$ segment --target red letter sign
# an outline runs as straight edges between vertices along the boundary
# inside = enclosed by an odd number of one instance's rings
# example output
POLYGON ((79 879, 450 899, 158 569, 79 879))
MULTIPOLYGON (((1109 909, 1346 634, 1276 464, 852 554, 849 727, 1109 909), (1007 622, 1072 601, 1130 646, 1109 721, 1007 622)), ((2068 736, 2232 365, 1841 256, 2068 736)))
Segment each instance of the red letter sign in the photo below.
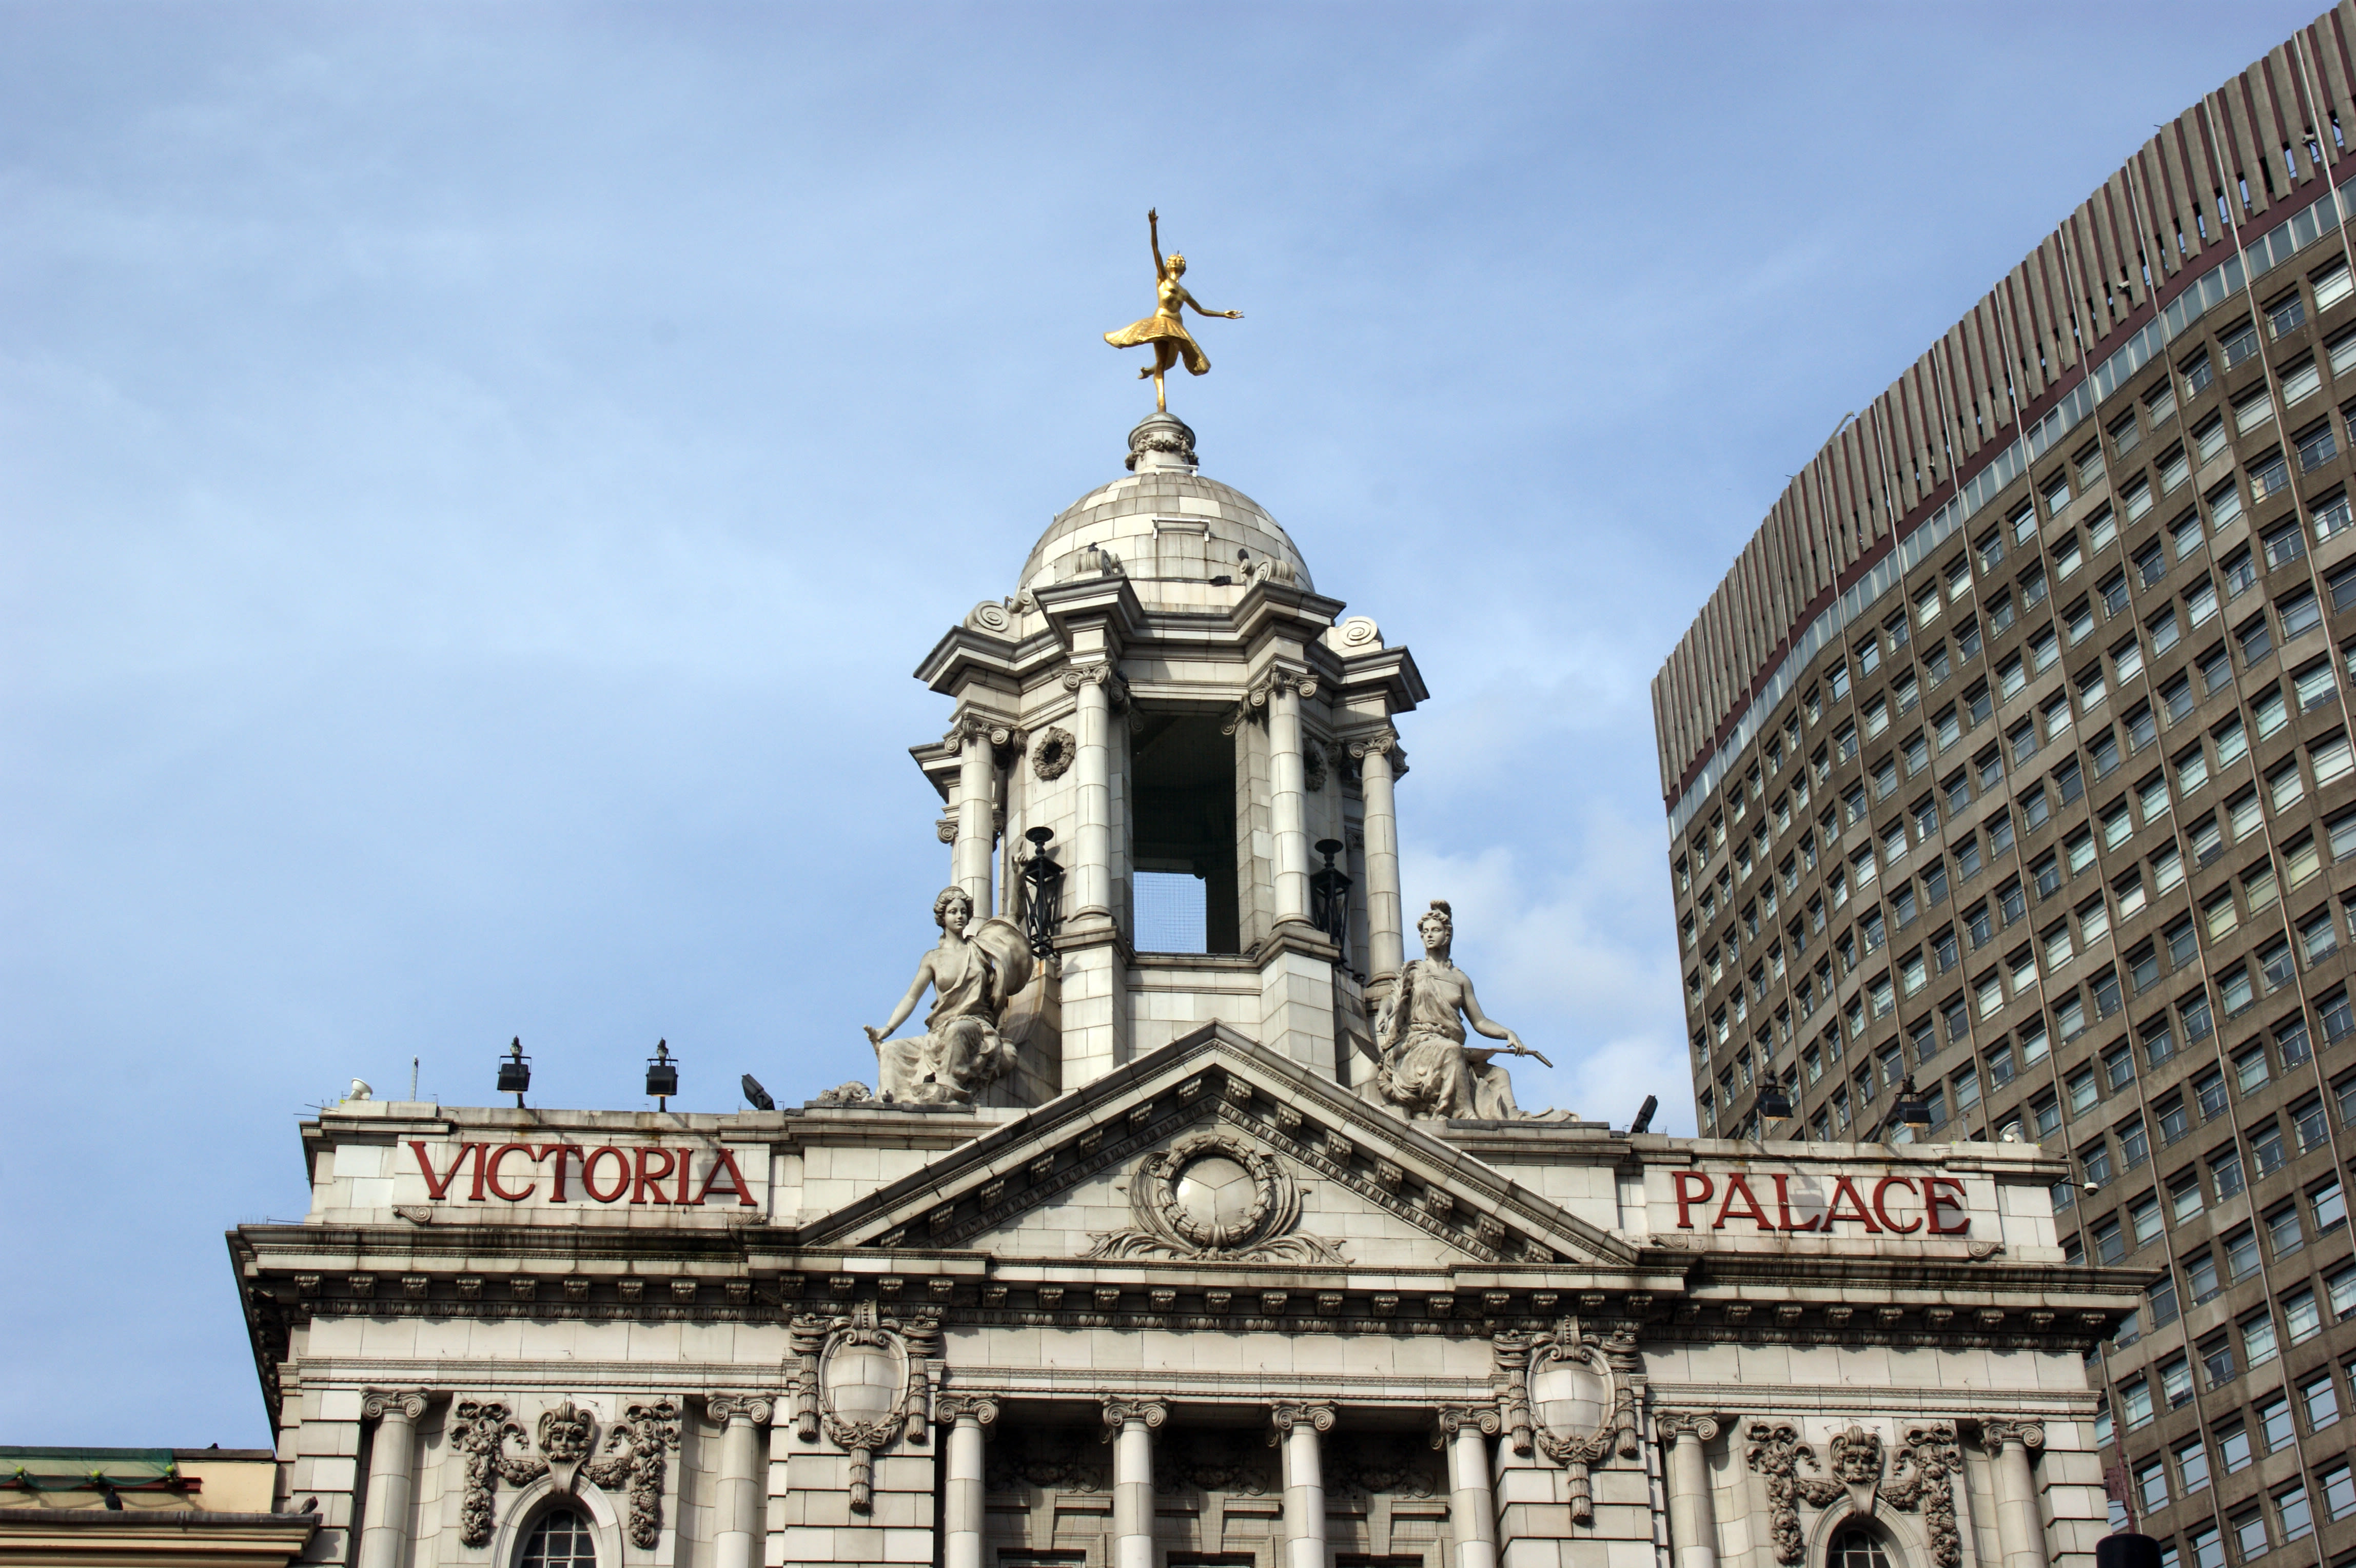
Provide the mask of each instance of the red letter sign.
POLYGON ((1956 1224, 1950 1226, 1941 1225, 1942 1209, 1952 1209, 1963 1215, 1964 1183, 1961 1179, 1950 1176, 1931 1176, 1923 1179, 1930 1234, 1942 1236, 1968 1234, 1970 1220, 1966 1215, 1956 1224), (1949 1198, 1942 1189, 1954 1187, 1955 1196, 1949 1198))
POLYGON ((1887 1190, 1893 1186, 1904 1187, 1910 1193, 1916 1190, 1915 1183, 1910 1178, 1898 1176, 1885 1176, 1876 1183, 1873 1198, 1873 1211, 1883 1226, 1894 1234, 1911 1234, 1922 1229, 1923 1222, 1919 1219, 1901 1226, 1890 1218, 1885 1206, 1887 1190))
POLYGON ((1694 1205, 1706 1202, 1714 1195, 1714 1184, 1708 1176, 1697 1172, 1680 1171, 1672 1175, 1678 1211, 1677 1226, 1683 1229, 1693 1229, 1690 1211, 1694 1205), (1697 1191, 1690 1190, 1686 1185, 1689 1183, 1699 1183, 1697 1191))
POLYGON ((421 1141, 412 1140, 412 1146, 422 1167, 430 1198, 438 1201, 444 1199, 448 1188, 470 1153, 480 1148, 479 1144, 461 1144, 447 1173, 437 1178, 432 1166, 425 1144, 421 1141))

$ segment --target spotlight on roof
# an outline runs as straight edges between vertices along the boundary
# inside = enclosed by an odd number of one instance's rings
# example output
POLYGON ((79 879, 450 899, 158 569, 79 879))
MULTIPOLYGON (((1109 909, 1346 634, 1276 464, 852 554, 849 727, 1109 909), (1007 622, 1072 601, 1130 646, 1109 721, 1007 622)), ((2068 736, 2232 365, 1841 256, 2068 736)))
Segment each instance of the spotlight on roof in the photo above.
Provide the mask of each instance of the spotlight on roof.
POLYGON ((1927 1100, 1917 1089, 1910 1074, 1904 1080, 1893 1100, 1890 1116, 1890 1123, 1906 1127, 1912 1137, 1919 1139, 1928 1133, 1931 1123, 1930 1109, 1927 1100))
POLYGON ((1761 1116, 1766 1119, 1778 1121, 1789 1119, 1793 1113, 1793 1105, 1790 1098, 1779 1080, 1772 1079, 1762 1090, 1757 1099, 1756 1107, 1761 1116))
POLYGON ((1657 1096, 1647 1094, 1628 1130, 1629 1136, 1639 1135, 1646 1133, 1658 1105, 1657 1096))
POLYGON ((766 1112, 776 1110, 774 1099, 760 1082, 750 1073, 742 1074, 741 1082, 742 1091, 748 1103, 757 1110, 766 1112))
POLYGON ((516 1094, 518 1108, 523 1108, 523 1093, 530 1088, 530 1069, 528 1058, 521 1052, 519 1036, 512 1040, 508 1057, 498 1064, 497 1092, 516 1094))
POLYGON ((659 1110, 667 1110, 667 1099, 679 1093, 679 1079, 676 1064, 668 1051, 667 1041, 659 1039, 657 1055, 648 1059, 645 1089, 648 1095, 658 1099, 659 1110))

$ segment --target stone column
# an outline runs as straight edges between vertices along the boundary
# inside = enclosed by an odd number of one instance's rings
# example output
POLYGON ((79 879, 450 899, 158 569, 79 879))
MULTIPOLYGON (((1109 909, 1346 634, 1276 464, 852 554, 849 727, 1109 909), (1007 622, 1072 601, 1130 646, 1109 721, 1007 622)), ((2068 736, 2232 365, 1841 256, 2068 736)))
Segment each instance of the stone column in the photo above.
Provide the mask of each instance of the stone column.
POLYGON ((1497 1568, 1497 1513, 1487 1439, 1501 1431, 1500 1416, 1494 1404, 1441 1406, 1431 1440, 1434 1447, 1447 1450, 1451 1488, 1450 1522, 1455 1543, 1452 1568, 1497 1568))
POLYGON ((371 1391, 363 1397, 362 1415, 378 1423, 371 1447, 361 1532, 355 1568, 400 1568, 407 1555, 410 1514, 412 1504, 415 1454, 415 1423, 428 1407, 429 1396, 423 1391, 371 1391))
POLYGON ((1364 805, 1365 899, 1368 927, 1366 972, 1372 978, 1398 972, 1404 961, 1402 906, 1391 753, 1398 741, 1395 733, 1387 731, 1353 742, 1349 750, 1361 763, 1361 788, 1364 805))
POLYGON ((1667 1450, 1666 1461, 1670 1540, 1673 1568, 1719 1568, 1717 1533, 1705 1444, 1717 1436, 1720 1423, 1715 1414, 1672 1411, 1655 1412, 1655 1426, 1667 1450))
POLYGON ((1304 768, 1299 703, 1301 695, 1314 695, 1316 681, 1279 671, 1270 675, 1268 692, 1270 793, 1274 846, 1274 915, 1276 924, 1306 923, 1310 917, 1309 860, 1304 768))
POLYGON ((765 1396, 715 1394, 707 1400, 707 1412, 713 1421, 724 1423, 720 1442, 715 1501, 714 1568, 756 1568, 764 1557, 759 1546, 766 1536, 763 1444, 759 1429, 770 1423, 773 1402, 765 1396))
POLYGON ((975 924, 991 915, 991 862, 994 846, 994 767, 989 725, 970 714, 961 717, 956 729, 961 738, 957 832, 954 854, 955 879, 973 901, 975 924))
POLYGON ((1106 1399, 1103 1407, 1104 1419, 1114 1447, 1113 1481, 1113 1559, 1110 1568, 1153 1568, 1154 1490, 1151 1431, 1166 1422, 1167 1406, 1154 1399, 1106 1399))
POLYGON ((995 1401, 984 1396, 945 1396, 938 1404, 938 1419, 948 1426, 945 1447, 944 1568, 981 1568, 983 1558, 984 1499, 984 1446, 982 1427, 995 1421, 998 1411, 995 1401))
POLYGON ((1078 820, 1073 911, 1076 925, 1103 924, 1111 920, 1111 832, 1109 707, 1107 683, 1112 671, 1108 660, 1067 668, 1062 678, 1066 688, 1076 693, 1076 757, 1075 764, 1078 820))
POLYGON ((1287 1402, 1272 1406, 1270 1444, 1281 1445, 1285 1549, 1281 1568, 1325 1568, 1325 1503, 1319 1434, 1333 1428, 1334 1407, 1327 1403, 1287 1402))
POLYGON ((2041 1448, 2046 1438, 2041 1421, 1991 1417, 1982 1422, 1982 1439, 1994 1462, 1998 1535, 2004 1568, 2049 1568, 2044 1523, 2030 1465, 2030 1450, 2041 1448))

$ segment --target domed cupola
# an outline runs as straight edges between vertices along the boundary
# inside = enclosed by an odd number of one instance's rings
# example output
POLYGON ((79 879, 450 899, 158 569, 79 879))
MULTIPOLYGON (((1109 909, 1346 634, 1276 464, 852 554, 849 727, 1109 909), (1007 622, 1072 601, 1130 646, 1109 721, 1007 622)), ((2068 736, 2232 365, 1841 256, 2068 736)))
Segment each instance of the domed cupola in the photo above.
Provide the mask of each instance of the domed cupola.
POLYGON ((1056 516, 1033 549, 1023 568, 1020 587, 1034 590, 1103 569, 1108 554, 1148 607, 1191 609, 1234 603, 1237 589, 1275 568, 1305 590, 1314 585, 1294 542, 1270 515, 1248 496, 1199 474, 1193 429, 1172 414, 1156 413, 1130 433, 1130 476, 1093 490, 1056 516))

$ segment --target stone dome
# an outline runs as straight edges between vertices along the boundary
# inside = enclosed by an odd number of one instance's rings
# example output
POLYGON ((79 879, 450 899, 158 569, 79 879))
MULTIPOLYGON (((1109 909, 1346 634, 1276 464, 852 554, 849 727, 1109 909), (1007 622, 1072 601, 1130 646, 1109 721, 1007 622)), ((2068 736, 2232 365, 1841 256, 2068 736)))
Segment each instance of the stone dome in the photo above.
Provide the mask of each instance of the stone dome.
POLYGON ((1280 525, 1250 497, 1197 473, 1191 429, 1170 414, 1155 414, 1130 433, 1131 475, 1091 491, 1056 516, 1028 555, 1020 585, 1034 589, 1104 569, 1100 551, 1115 558, 1143 602, 1151 606, 1200 607, 1228 602, 1270 561, 1284 563, 1300 587, 1313 587, 1305 562, 1280 525))

